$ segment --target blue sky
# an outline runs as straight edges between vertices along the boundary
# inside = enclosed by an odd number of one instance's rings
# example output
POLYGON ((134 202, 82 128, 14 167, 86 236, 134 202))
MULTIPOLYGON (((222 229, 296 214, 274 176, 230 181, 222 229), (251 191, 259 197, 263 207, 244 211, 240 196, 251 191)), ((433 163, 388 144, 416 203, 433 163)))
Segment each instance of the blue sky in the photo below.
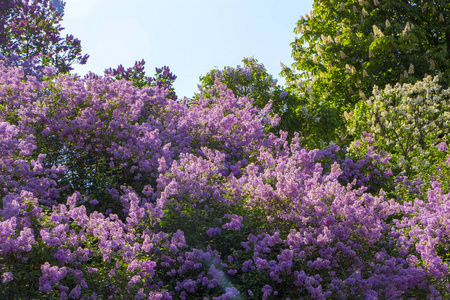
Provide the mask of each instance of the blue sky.
POLYGON ((75 66, 74 72, 83 75, 90 71, 101 75, 106 68, 115 67, 121 64, 125 67, 133 66, 136 60, 144 59, 146 63, 146 73, 153 75, 155 67, 169 66, 172 72, 178 76, 174 86, 179 97, 185 96, 190 97, 197 91, 198 77, 217 67, 240 65, 242 57, 253 57, 265 65, 268 71, 283 84, 284 80, 277 75, 281 72, 280 61, 287 65, 292 64, 290 43, 296 38, 293 31, 299 18, 312 9, 313 0, 158 0, 66 0, 65 16, 62 24, 66 29, 64 33, 70 33, 81 40, 83 51, 91 56, 88 62, 85 66, 75 66))

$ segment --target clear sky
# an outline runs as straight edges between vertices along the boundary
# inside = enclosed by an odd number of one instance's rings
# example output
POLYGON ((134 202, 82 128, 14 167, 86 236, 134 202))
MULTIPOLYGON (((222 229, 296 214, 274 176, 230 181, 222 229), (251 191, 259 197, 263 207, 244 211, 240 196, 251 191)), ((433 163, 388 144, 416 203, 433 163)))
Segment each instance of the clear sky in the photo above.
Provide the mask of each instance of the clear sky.
POLYGON ((66 0, 65 15, 62 25, 66 29, 64 33, 70 33, 81 40, 83 51, 91 56, 88 62, 85 66, 76 65, 73 72, 83 75, 90 71, 102 75, 104 70, 111 67, 116 68, 120 63, 125 67, 133 66, 136 60, 144 59, 146 63, 146 73, 153 76, 155 67, 169 66, 172 72, 178 77, 174 85, 177 95, 191 97, 197 90, 199 76, 216 67, 233 66, 240 65, 242 57, 253 57, 265 65, 266 69, 283 84, 284 80, 277 75, 281 72, 280 61, 287 65, 292 64, 290 43, 296 38, 293 31, 300 17, 312 9, 313 0, 125 0, 66 0))

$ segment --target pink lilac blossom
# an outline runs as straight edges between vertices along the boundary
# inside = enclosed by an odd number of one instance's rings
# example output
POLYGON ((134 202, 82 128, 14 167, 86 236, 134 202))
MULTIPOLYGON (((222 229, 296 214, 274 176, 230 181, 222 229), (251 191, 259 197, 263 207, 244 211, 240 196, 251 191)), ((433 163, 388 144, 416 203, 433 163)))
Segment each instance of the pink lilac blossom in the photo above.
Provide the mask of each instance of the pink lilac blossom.
POLYGON ((6 283, 13 280, 13 274, 10 272, 6 272, 2 274, 2 283, 6 283))

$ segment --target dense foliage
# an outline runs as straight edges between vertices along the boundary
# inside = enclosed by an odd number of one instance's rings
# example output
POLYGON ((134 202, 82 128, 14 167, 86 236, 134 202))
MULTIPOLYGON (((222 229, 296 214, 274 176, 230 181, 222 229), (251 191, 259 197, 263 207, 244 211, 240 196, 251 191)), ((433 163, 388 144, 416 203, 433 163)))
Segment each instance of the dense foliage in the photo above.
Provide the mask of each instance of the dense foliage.
MULTIPOLYGON (((297 137, 288 142, 284 133, 279 138, 265 130, 279 120, 269 117, 270 105, 261 110, 254 108, 246 97, 237 98, 220 83, 215 85, 217 96, 209 98, 200 98, 187 105, 167 97, 172 92, 163 85, 137 88, 128 81, 90 75, 85 78, 59 75, 50 81, 40 82, 30 77, 24 82, 22 70, 0 65, 1 118, 1 243, 2 297, 22 299, 39 298, 108 298, 192 299, 200 297, 215 299, 252 298, 256 299, 341 298, 368 298, 437 297, 446 295, 449 282, 447 249, 449 234, 446 215, 449 194, 441 188, 437 178, 417 201, 406 197, 396 201, 386 197, 379 181, 393 181, 389 166, 389 157, 372 152, 369 137, 354 146, 353 159, 337 148, 307 151, 299 146, 297 137)), ((442 170, 448 168, 445 155, 439 164, 442 170)))
MULTIPOLYGON (((448 148, 448 124, 449 90, 439 84, 437 77, 375 88, 372 97, 344 114, 350 142, 345 148, 333 145, 319 149, 311 149, 336 135, 331 129, 340 124, 341 102, 318 98, 317 81, 285 89, 277 85, 262 65, 253 59, 244 60, 245 66, 212 71, 202 78, 201 92, 191 99, 179 101, 172 84, 176 78, 167 67, 157 69, 154 78, 145 74, 143 60, 128 68, 108 69, 103 77, 90 73, 83 78, 65 73, 63 69, 45 60, 46 50, 35 45, 34 51, 43 51, 42 61, 23 56, 16 59, 18 67, 11 65, 11 59, 0 60, 0 299, 376 299, 446 299, 450 297, 450 152, 448 148)), ((30 7, 59 17, 58 2, 22 1, 18 8, 30 7)), ((362 16, 382 14, 365 0, 353 6, 366 12, 362 16)), ((2 1, 0 8, 11 12, 10 1, 2 1)), ((374 1, 373 5, 391 9, 388 3, 374 1)), ((315 5, 317 13, 331 8, 315 5)), ((37 28, 43 32, 48 29, 43 21, 37 28)), ((63 57, 65 67, 72 63, 70 57, 63 57)), ((329 88, 330 94, 339 93, 339 89, 329 88)), ((341 12, 346 10, 346 4, 340 4, 341 12)))
POLYGON ((442 142, 449 143, 450 89, 443 89, 438 83, 438 76, 433 79, 429 76, 422 81, 418 81, 414 84, 398 84, 393 87, 388 85, 382 90, 375 86, 374 95, 369 100, 358 103, 354 111, 350 114, 346 114, 348 131, 358 137, 363 131, 372 132, 378 149, 383 149, 392 154, 402 169, 412 173, 411 168, 416 168, 424 163, 435 147, 442 142))
POLYGON ((306 106, 313 113, 322 119, 316 122, 318 129, 315 135, 318 139, 322 138, 326 141, 336 141, 339 131, 344 131, 343 111, 353 109, 355 104, 372 96, 372 89, 376 85, 382 89, 388 84, 393 86, 397 83, 414 83, 429 75, 434 76, 441 75, 441 83, 446 89, 450 82, 449 54, 448 49, 450 45, 450 5, 449 1, 435 0, 428 1, 418 0, 407 1, 399 0, 349 0, 343 1, 315 0, 312 12, 299 20, 295 32, 301 36, 292 43, 292 55, 295 61, 291 68, 284 68, 283 74, 294 90, 310 90, 314 94, 313 101, 306 106), (331 129, 335 134, 323 134, 331 129))

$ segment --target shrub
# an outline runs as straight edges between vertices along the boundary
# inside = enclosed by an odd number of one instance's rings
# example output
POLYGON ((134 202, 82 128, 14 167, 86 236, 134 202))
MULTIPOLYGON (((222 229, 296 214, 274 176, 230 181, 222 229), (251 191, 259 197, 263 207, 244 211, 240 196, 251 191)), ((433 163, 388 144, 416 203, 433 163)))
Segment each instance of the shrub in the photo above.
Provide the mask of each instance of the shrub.
POLYGON ((396 299, 404 297, 446 297, 448 292, 447 223, 445 217, 449 196, 439 189, 439 181, 435 180, 424 201, 399 203, 387 197, 379 185, 370 193, 366 192, 368 183, 379 182, 380 176, 370 176, 370 166, 384 165, 385 157, 378 157, 371 147, 368 135, 349 152, 353 157, 339 159, 327 158, 321 151, 301 148, 298 136, 289 143, 285 132, 278 137, 268 131, 278 120, 267 115, 270 105, 261 110, 254 108, 246 97, 237 98, 220 83, 216 83, 217 96, 205 99, 200 98, 188 104, 173 101, 170 89, 163 85, 135 87, 128 81, 90 75, 84 78, 60 75, 49 81, 39 82, 31 77, 24 83, 22 70, 0 66, 0 183, 2 202, 0 209, 0 269, 2 281, 1 298, 118 299, 225 299, 248 298, 264 299, 309 298, 396 299), (349 160, 364 159, 363 164, 353 166, 349 160), (345 174, 347 166, 359 171, 352 175, 345 174))

